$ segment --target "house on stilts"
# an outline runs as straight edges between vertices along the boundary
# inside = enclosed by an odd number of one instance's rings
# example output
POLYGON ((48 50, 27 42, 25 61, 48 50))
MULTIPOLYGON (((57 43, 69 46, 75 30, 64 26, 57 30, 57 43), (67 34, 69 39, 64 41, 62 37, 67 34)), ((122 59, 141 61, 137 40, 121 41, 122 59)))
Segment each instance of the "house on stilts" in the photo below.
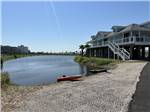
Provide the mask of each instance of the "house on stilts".
POLYGON ((86 51, 87 55, 90 56, 94 57, 111 58, 119 58, 123 60, 138 59, 150 59, 150 21, 147 21, 147 22, 140 24, 131 24, 127 26, 112 26, 112 32, 102 31, 97 32, 97 34, 91 36, 91 40, 87 42, 90 46, 86 51))

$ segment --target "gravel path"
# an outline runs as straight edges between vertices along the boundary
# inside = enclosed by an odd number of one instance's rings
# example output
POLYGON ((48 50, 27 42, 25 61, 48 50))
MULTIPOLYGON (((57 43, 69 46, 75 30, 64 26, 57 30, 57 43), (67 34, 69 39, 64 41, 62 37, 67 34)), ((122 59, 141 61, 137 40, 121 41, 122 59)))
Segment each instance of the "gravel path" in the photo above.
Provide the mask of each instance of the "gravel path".
POLYGON ((64 82, 53 84, 49 86, 44 86, 43 89, 37 91, 33 93, 24 100, 18 104, 19 108, 17 108, 12 112, 126 112, 128 108, 128 105, 134 92, 135 92, 136 84, 140 75, 140 73, 142 69, 146 63, 144 62, 137 62, 135 63, 126 63, 118 64, 118 67, 115 69, 108 72, 110 73, 99 73, 99 74, 83 78, 83 81, 69 82, 64 82))

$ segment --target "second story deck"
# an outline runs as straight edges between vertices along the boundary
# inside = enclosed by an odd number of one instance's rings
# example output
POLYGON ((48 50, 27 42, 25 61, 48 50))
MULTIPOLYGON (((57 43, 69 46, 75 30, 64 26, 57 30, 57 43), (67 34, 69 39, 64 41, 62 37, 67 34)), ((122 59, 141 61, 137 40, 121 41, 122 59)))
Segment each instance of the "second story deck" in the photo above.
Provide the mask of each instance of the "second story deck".
POLYGON ((142 45, 149 46, 150 44, 150 22, 145 22, 147 23, 139 25, 137 24, 133 24, 126 26, 117 26, 119 27, 115 26, 111 28, 114 29, 113 32, 98 32, 97 35, 93 36, 92 35, 92 39, 89 43, 91 44, 91 48, 100 47, 104 47, 108 45, 110 43, 115 43, 119 45, 120 46, 133 45, 142 45))

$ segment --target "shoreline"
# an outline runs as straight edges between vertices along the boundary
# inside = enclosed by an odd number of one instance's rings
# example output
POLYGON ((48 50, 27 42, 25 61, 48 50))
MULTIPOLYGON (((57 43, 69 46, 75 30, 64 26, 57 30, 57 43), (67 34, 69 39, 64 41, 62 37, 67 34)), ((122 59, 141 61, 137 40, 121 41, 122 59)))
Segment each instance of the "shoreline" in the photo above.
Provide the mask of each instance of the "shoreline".
MULTIPOLYGON (((11 111, 15 109, 16 112, 22 107, 23 110, 28 108, 31 109, 27 106, 31 106, 26 104, 28 99, 37 100, 33 98, 36 97, 42 98, 41 97, 41 95, 48 93, 50 94, 50 100, 52 96, 51 96, 53 93, 55 101, 54 102, 60 107, 56 109, 57 108, 51 107, 52 108, 61 111, 59 109, 63 104, 58 105, 56 101, 58 101, 57 100, 61 102, 61 99, 57 99, 57 97, 60 97, 60 95, 56 93, 61 91, 62 96, 65 97, 69 94, 71 95, 70 97, 75 95, 73 91, 73 93, 71 92, 73 89, 70 87, 73 87, 74 88, 74 91, 78 91, 80 93, 77 93, 77 97, 78 101, 74 101, 79 103, 81 101, 78 98, 81 94, 85 95, 86 98, 87 96, 85 93, 89 91, 89 93, 92 92, 92 93, 88 95, 89 97, 94 98, 94 93, 91 91, 90 90, 94 89, 95 92, 97 92, 103 96, 104 94, 101 93, 101 91, 97 90, 97 88, 102 89, 106 92, 106 94, 110 94, 111 91, 118 91, 118 87, 115 90, 116 84, 120 84, 118 85, 122 87, 120 88, 119 86, 119 89, 124 88, 125 90, 127 89, 123 86, 122 88, 123 83, 125 82, 133 82, 136 84, 128 86, 130 87, 129 91, 125 91, 129 94, 127 96, 125 95, 124 97, 130 96, 122 101, 119 97, 119 99, 121 100, 121 102, 125 104, 122 109, 123 110, 127 109, 127 103, 129 103, 130 102, 132 98, 131 97, 134 92, 135 92, 136 88, 137 80, 139 76, 139 71, 137 75, 137 70, 134 77, 130 76, 124 76, 125 75, 119 74, 123 71, 118 70, 121 68, 119 67, 123 67, 128 64, 128 65, 132 65, 132 67, 136 67, 138 64, 138 70, 142 70, 145 64, 145 62, 138 62, 132 63, 128 62, 130 63, 120 63, 116 69, 112 70, 109 71, 112 73, 98 73, 98 74, 86 77, 83 78, 83 81, 71 82, 64 82, 56 83, 48 85, 40 86, 32 86, 24 87, 25 89, 30 88, 23 94, 19 93, 17 94, 23 95, 25 99, 21 99, 24 101, 20 101, 20 99, 16 98, 19 100, 17 101, 15 101, 15 97, 17 97, 18 96, 13 96, 12 100, 10 104, 6 100, 5 103, 3 98, 2 101, 3 99, 2 106, 4 106, 2 109, 3 110, 7 110, 7 112, 11 111), (112 83, 113 86, 114 84, 114 88, 109 85, 107 84, 112 83), (107 85, 109 89, 110 88, 110 92, 107 92, 107 85), (81 88, 86 91, 80 91, 81 88), (123 78, 123 75, 124 77, 124 78, 128 78, 125 80, 123 78), (13 102, 17 102, 15 104, 11 103, 13 102), (120 82, 121 79, 124 82, 120 82), (112 81, 115 80, 116 80, 116 82, 112 81), (118 75, 117 77, 114 75, 118 75), (84 88, 87 87, 88 89, 84 88), (91 83, 91 85, 88 84, 91 83), (84 84, 85 86, 85 87, 83 86, 84 84), (66 91, 66 92, 64 91, 65 89, 66 91), (6 106, 3 105, 5 105, 6 102, 6 106), (106 81, 106 85, 105 83, 106 81), (85 84, 86 82, 86 86, 85 84)), ((36 110, 36 108, 34 108, 35 105, 33 103, 33 109, 35 112, 36 110)), ((73 96, 70 100, 70 102, 75 103, 71 101, 74 99, 75 100, 73 96)), ((125 94, 121 92, 122 96, 120 94, 119 96, 121 97, 125 94)), ((108 97, 107 100, 109 100, 113 97, 108 97)), ((39 104, 38 101, 36 101, 38 104, 35 104, 40 106, 39 104)), ((50 103, 51 106, 52 104, 52 102, 48 102, 50 103)), ((136 71, 134 70, 130 71, 131 72, 136 71)), ((101 100, 101 96, 96 96, 99 97, 100 97, 101 100)), ((132 69, 130 68, 125 68, 128 69, 132 69)), ((121 108, 117 106, 117 108, 121 108)), ((30 111, 32 112, 32 108, 30 111)), ((21 88, 21 86, 18 87, 21 88)), ((45 99, 46 101, 48 100, 46 99, 45 99)), ((92 98, 91 101, 93 101, 92 98)), ((126 84, 129 85, 128 83, 126 84)), ((106 97, 105 95, 104 98, 106 97)))
MULTIPOLYGON (((4 59, 4 62, 17 59, 22 58, 36 56, 77 56, 75 55, 67 55, 59 54, 61 55, 55 54, 29 54, 27 55, 21 55, 23 56, 18 55, 20 56, 16 58, 15 59, 13 55, 7 55, 5 55, 9 57, 10 56, 10 58, 6 59, 4 59)), ((2 54, 1 57, 2 58, 3 58, 2 54)))

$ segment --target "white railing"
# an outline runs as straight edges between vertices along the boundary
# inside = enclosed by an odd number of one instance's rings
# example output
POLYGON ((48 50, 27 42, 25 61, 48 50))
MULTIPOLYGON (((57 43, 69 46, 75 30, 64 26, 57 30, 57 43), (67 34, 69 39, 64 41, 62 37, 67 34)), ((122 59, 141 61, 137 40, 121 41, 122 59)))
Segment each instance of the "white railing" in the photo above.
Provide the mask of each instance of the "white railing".
POLYGON ((128 37, 120 39, 113 40, 103 41, 103 40, 100 42, 95 43, 97 44, 93 44, 93 47, 106 46, 107 46, 108 43, 111 42, 119 44, 117 45, 126 44, 138 43, 145 44, 150 44, 150 37, 146 37, 142 36, 141 37, 131 36, 133 37, 128 37))
POLYGON ((122 58, 122 60, 125 60, 130 59, 130 53, 123 48, 119 48, 119 47, 120 46, 115 43, 111 43, 111 41, 108 45, 108 47, 112 50, 114 54, 116 54, 122 58))
POLYGON ((126 58, 126 59, 130 59, 130 54, 126 49, 122 48, 121 49, 120 47, 121 51, 123 51, 126 58))

